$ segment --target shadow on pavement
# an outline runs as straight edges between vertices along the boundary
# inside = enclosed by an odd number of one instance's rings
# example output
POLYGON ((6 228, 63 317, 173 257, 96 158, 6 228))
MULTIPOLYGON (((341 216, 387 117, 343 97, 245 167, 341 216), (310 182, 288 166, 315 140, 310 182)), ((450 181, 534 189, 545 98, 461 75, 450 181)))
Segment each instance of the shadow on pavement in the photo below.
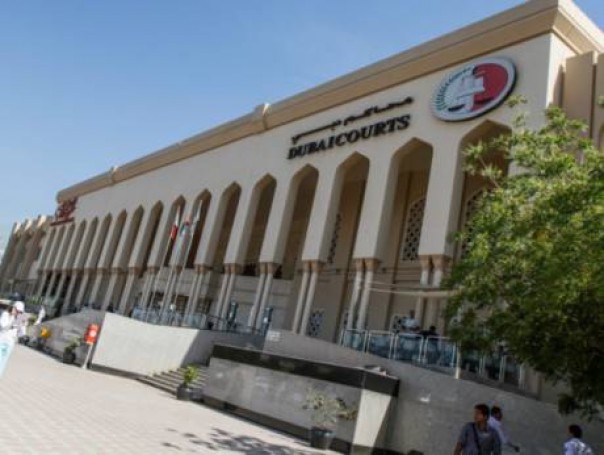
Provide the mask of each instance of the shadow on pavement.
MULTIPOLYGON (((216 428, 212 428, 207 440, 191 433, 182 433, 182 436, 187 439, 189 444, 193 444, 198 447, 205 449, 202 453, 206 453, 206 450, 213 451, 219 453, 227 450, 232 452, 253 455, 312 455, 317 453, 268 442, 253 436, 242 435, 216 428)), ((164 446, 179 450, 179 447, 165 442, 164 446)), ((176 432, 172 428, 167 431, 176 432)))

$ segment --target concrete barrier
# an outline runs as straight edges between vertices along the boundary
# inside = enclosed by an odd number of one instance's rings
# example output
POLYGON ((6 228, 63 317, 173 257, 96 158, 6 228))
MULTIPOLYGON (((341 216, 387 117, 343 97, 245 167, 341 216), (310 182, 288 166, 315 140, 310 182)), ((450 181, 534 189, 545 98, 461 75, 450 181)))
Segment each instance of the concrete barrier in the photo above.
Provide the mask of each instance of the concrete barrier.
POLYGON ((263 343, 263 337, 254 335, 154 325, 138 321, 111 313, 106 313, 92 360, 92 366, 132 375, 149 375, 175 369, 191 363, 207 363, 215 343, 221 343, 244 347, 259 348, 263 343))
POLYGON ((398 379, 371 371, 271 354, 261 351, 217 345, 212 356, 203 393, 203 399, 206 404, 228 410, 244 417, 305 439, 308 437, 308 429, 312 426, 311 417, 312 411, 303 408, 309 390, 314 390, 344 401, 347 406, 356 410, 356 417, 349 421, 339 421, 335 428, 335 438, 331 448, 348 453, 375 453, 384 446, 385 431, 393 401, 398 391, 398 379))

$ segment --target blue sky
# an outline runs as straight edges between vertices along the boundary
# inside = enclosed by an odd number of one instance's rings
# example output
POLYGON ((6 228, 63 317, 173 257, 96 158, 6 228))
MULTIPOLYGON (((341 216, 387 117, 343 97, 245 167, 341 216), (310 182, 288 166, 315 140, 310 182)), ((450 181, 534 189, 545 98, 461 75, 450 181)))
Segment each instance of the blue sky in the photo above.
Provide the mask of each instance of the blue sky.
MULTIPOLYGON (((520 3, 520 0, 421 0, 383 0, 371 2, 359 0, 213 0, 137 0, 4 0, 0 9, 0 156, 2 171, 0 198, 0 250, 14 221, 55 211, 55 195, 59 189, 248 112, 261 102, 273 102, 520 3)), ((604 6, 601 0, 577 0, 578 5, 600 25, 604 27, 604 6)))

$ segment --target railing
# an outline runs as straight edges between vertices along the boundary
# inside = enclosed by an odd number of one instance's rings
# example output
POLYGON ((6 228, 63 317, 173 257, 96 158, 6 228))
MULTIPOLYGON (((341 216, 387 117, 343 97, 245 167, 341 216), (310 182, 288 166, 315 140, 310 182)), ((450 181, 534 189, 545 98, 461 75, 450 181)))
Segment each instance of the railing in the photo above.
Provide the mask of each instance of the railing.
POLYGON ((169 311, 161 312, 158 310, 148 310, 134 309, 130 318, 151 324, 178 327, 194 328, 204 330, 212 330, 239 333, 244 333, 262 335, 262 331, 242 324, 238 322, 224 319, 207 314, 197 313, 182 316, 182 313, 169 311))
POLYGON ((522 383, 520 365, 514 361, 513 357, 501 350, 489 355, 483 355, 477 352, 466 352, 460 353, 456 344, 450 338, 434 336, 424 336, 414 333, 399 333, 379 331, 343 330, 340 339, 340 344, 352 349, 373 354, 385 358, 432 368, 453 374, 457 367, 480 377, 519 387, 522 383))

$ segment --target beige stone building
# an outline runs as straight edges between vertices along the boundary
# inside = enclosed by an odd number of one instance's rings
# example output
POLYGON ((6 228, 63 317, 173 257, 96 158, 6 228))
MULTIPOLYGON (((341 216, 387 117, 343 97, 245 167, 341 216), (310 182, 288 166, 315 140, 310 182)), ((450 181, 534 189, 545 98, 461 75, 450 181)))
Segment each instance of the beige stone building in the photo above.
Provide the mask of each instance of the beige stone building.
MULTIPOLYGON (((451 264, 463 254, 463 246, 450 242, 450 233, 464 226, 487 183, 464 174, 461 150, 475 142, 510 130, 513 113, 501 104, 512 93, 528 98, 533 127, 542 123, 541 111, 551 104, 562 106, 572 116, 586 121, 593 141, 604 146, 604 110, 596 106, 597 94, 604 94, 604 33, 569 0, 534 0, 284 100, 256 107, 251 113, 59 191, 59 210, 53 219, 41 218, 15 225, 0 271, 4 291, 18 288, 32 295, 63 301, 64 308, 89 304, 127 314, 136 309, 171 308, 183 315, 207 313, 224 318, 229 315, 242 325, 259 327, 270 312, 271 326, 336 342, 343 329, 396 330, 411 310, 423 328, 433 324, 445 333, 441 312, 447 303, 438 286, 451 264)), ((517 171, 495 156, 493 160, 510 174, 517 171)))

